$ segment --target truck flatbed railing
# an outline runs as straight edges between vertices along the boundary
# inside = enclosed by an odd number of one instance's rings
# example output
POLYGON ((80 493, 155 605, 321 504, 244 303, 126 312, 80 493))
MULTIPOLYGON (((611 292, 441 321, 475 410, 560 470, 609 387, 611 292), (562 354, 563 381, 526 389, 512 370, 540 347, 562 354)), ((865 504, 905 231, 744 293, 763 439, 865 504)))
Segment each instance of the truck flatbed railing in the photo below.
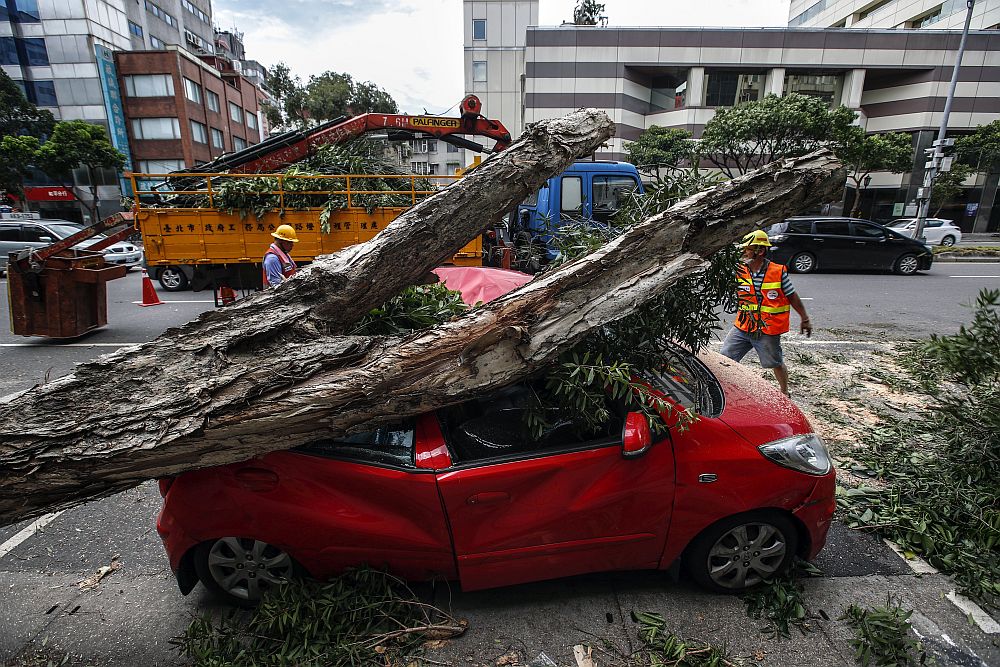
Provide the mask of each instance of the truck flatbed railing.
POLYGON ((406 207, 414 205, 422 198, 434 194, 458 179, 459 175, 355 174, 305 175, 271 174, 236 174, 212 172, 188 172, 184 176, 200 180, 201 188, 167 190, 161 183, 153 188, 144 185, 152 181, 164 181, 175 178, 177 174, 151 173, 128 173, 135 196, 135 211, 152 210, 218 210, 217 201, 222 193, 220 186, 223 182, 248 179, 262 183, 273 178, 276 188, 241 192, 244 197, 277 197, 273 209, 282 210, 290 208, 298 210, 322 209, 325 205, 310 205, 294 198, 310 196, 346 196, 345 209, 369 208, 363 203, 358 205, 358 195, 384 195, 401 197, 394 207, 406 207), (397 181, 408 187, 396 189, 373 189, 365 187, 365 180, 397 181), (206 205, 191 206, 186 204, 199 203, 197 199, 170 203, 159 201, 151 206, 147 200, 154 197, 159 200, 170 196, 202 198, 206 205), (304 189, 302 184, 309 181, 335 182, 338 188, 304 189), (427 189, 428 182, 434 189, 427 189))

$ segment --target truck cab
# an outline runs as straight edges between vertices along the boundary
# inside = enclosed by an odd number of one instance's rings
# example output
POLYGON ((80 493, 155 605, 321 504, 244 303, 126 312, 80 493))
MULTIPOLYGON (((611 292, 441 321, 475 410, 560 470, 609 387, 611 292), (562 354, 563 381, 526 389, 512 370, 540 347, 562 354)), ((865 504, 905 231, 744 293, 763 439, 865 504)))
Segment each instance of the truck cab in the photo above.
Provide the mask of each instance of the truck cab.
POLYGON ((548 260, 554 259, 558 253, 550 244, 553 232, 572 221, 588 221, 594 224, 609 224, 625 199, 634 192, 644 192, 641 180, 635 166, 629 163, 610 161, 583 161, 575 163, 562 173, 549 179, 541 188, 518 207, 517 217, 511 233, 515 246, 531 243, 536 246, 543 245, 548 260))

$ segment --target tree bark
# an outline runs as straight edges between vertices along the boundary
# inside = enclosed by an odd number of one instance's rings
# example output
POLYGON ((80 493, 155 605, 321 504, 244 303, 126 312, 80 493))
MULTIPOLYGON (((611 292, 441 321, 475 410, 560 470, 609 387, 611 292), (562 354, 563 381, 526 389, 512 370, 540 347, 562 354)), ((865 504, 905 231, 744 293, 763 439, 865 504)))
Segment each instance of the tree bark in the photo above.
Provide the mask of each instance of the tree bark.
POLYGON ((781 220, 843 188, 844 172, 827 152, 784 161, 703 192, 640 224, 596 252, 540 277, 518 290, 449 323, 402 338, 343 336, 343 328, 423 275, 553 174, 562 170, 577 154, 591 151, 609 134, 610 122, 600 113, 584 111, 537 126, 505 152, 492 157, 471 175, 403 215, 373 241, 326 257, 284 285, 230 308, 212 312, 149 343, 120 351, 81 366, 75 374, 0 401, 0 526, 125 489, 147 480, 205 466, 219 465, 390 422, 474 397, 537 372, 594 328, 623 317, 689 273, 703 268, 707 257, 751 229, 781 220), (460 233, 448 228, 448 219, 457 219, 460 233))

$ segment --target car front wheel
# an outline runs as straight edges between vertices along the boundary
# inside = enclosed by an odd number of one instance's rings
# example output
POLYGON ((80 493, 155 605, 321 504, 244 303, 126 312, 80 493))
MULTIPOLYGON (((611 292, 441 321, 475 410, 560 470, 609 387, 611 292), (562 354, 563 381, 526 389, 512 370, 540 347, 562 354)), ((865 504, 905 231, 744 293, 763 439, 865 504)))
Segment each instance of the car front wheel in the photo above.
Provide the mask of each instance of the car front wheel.
POLYGON ((797 548, 797 533, 791 520, 780 514, 767 512, 739 515, 720 521, 704 531, 694 540, 685 557, 686 568, 694 580, 705 588, 719 592, 739 592, 781 574, 792 564, 797 548))
POLYGON ((941 239, 941 245, 949 247, 956 245, 956 237, 949 235, 946 236, 941 239))
POLYGON ((166 291, 171 292, 182 291, 188 287, 188 278, 179 267, 168 266, 161 269, 159 273, 158 280, 161 285, 166 291))
POLYGON ((919 262, 915 254, 908 253, 901 256, 896 262, 894 268, 895 272, 901 275, 912 275, 919 269, 919 262))
POLYGON ((798 273, 808 274, 816 270, 816 257, 810 253, 803 252, 794 256, 790 263, 792 270, 798 273))
POLYGON ((252 606, 258 603, 266 591, 287 582, 295 570, 294 562, 287 552, 265 542, 251 538, 224 537, 203 543, 197 547, 194 559, 195 568, 199 578, 206 587, 231 603, 243 606, 252 606))

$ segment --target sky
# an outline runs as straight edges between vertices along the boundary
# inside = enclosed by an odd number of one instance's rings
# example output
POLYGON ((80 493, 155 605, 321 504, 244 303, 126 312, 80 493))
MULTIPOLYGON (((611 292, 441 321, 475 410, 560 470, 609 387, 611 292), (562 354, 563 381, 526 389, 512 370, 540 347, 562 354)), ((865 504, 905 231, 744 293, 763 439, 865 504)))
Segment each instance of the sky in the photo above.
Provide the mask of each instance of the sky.
MULTIPOLYGON (((372 82, 387 90, 406 113, 443 113, 459 102, 464 94, 462 0, 251 0, 213 0, 214 22, 219 28, 243 31, 247 58, 257 60, 267 67, 283 61, 303 80, 329 70, 348 73, 356 79, 372 82)), ((787 25, 789 0, 603 0, 610 26, 755 26, 778 27, 787 25)), ((575 0, 539 0, 539 25, 557 25, 571 18, 575 0)))

